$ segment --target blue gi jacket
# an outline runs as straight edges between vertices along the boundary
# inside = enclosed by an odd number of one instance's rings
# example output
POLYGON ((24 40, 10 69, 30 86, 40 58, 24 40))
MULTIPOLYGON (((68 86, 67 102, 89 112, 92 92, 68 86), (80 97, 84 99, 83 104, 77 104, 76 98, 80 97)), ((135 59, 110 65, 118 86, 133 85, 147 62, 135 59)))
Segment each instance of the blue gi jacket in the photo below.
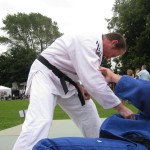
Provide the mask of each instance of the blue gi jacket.
POLYGON ((115 94, 119 97, 123 99, 129 100, 133 105, 139 109, 140 113, 136 115, 136 120, 125 119, 123 118, 119 115, 113 115, 106 119, 102 125, 100 131, 100 137, 107 138, 124 140, 128 141, 129 140, 132 142, 141 143, 145 145, 150 148, 150 99, 149 95, 150 89, 150 82, 138 79, 134 79, 128 76, 123 76, 119 81, 116 86, 115 90, 115 94))
POLYGON ((133 81, 133 78, 126 75, 124 76, 122 76, 122 77, 117 84, 115 88, 115 94, 122 99, 128 100, 129 101, 136 107, 140 110, 141 114, 145 116, 150 118, 150 81, 147 81, 139 79, 134 79, 133 81))

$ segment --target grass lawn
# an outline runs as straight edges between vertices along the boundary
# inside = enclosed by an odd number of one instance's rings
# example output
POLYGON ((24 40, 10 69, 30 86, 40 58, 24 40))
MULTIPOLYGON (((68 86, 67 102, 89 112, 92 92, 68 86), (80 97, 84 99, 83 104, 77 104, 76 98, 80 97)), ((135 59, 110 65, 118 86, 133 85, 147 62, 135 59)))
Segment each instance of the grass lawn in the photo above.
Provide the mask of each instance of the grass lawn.
MULTIPOLYGON (((27 100, 10 100, 8 101, 0 101, 0 130, 1 130, 15 126, 23 123, 24 119, 19 116, 19 110, 23 110, 27 109, 29 101, 27 100)), ((96 103, 97 108, 99 113, 102 119, 109 116, 117 112, 113 109, 106 109, 108 110, 103 109, 100 105, 96 103)), ((54 114, 54 120, 65 119, 69 119, 68 115, 64 112, 63 112, 61 108, 57 105, 54 114)), ((126 101, 125 105, 129 108, 132 109, 136 114, 137 110, 137 109, 130 104, 129 105, 126 101)))

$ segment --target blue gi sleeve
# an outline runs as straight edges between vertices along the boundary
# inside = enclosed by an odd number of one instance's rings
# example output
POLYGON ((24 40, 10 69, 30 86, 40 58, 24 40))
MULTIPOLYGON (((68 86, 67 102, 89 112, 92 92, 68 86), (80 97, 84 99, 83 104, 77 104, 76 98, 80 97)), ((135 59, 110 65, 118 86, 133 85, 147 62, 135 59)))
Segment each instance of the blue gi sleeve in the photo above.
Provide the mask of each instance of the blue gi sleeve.
POLYGON ((150 82, 148 81, 137 79, 135 79, 126 75, 124 75, 119 81, 116 86, 115 89, 115 93, 119 98, 130 101, 133 105, 139 109, 141 113, 142 114, 146 117, 150 117, 150 82))

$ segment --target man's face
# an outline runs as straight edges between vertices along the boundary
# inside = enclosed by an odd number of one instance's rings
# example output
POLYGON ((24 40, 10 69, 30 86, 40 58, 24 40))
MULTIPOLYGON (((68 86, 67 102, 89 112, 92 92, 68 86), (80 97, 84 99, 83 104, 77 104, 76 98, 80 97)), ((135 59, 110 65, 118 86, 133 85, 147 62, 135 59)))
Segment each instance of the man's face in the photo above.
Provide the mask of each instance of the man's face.
POLYGON ((120 50, 116 49, 110 49, 108 52, 104 52, 104 55, 103 55, 106 59, 110 59, 115 57, 120 56, 123 54, 123 50, 121 48, 120 50))
POLYGON ((110 41, 106 39, 104 39, 103 44, 103 56, 107 59, 108 59, 122 55, 123 55, 124 51, 121 49, 116 49, 115 46, 117 42, 118 44, 118 41, 116 40, 110 41))

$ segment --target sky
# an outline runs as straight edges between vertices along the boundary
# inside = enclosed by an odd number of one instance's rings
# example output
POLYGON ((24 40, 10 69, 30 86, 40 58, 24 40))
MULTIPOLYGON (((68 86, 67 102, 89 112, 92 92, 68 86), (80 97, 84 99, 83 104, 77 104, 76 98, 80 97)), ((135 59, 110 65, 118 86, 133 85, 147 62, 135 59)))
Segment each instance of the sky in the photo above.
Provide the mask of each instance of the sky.
MULTIPOLYGON (((103 0, 105 1, 99 0, 13 0, 0 0, 0 28, 4 26, 2 22, 3 19, 9 14, 16 14, 19 12, 28 14, 33 12, 34 13, 39 13, 50 18, 58 24, 59 30, 62 33, 69 33, 89 31, 96 32, 106 33, 108 32, 107 27, 107 23, 104 18, 111 18, 113 15, 112 8, 115 2, 115 0, 103 0)), ((2 46, 0 46, 0 53, 1 53, 6 50, 6 47, 2 46)), ((4 35, 4 34, 1 30, 0 32, 0 36, 4 35)))

